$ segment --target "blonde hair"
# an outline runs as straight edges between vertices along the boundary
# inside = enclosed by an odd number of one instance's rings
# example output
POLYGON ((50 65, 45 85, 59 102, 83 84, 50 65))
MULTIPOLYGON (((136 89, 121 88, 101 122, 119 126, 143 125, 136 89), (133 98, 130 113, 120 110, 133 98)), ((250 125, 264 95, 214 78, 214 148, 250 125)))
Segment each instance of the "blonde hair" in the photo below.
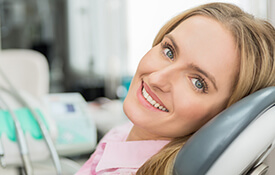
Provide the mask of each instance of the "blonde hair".
MULTIPOLYGON (((255 18, 251 15, 243 11, 238 7, 234 5, 226 3, 209 3, 186 11, 173 18, 169 21, 161 28, 152 45, 155 46, 160 43, 165 35, 169 33, 183 21, 195 15, 201 15, 209 17, 216 20, 225 26, 233 34, 238 48, 240 60, 240 68, 238 76, 235 81, 234 87, 232 89, 232 94, 228 101, 227 108, 244 97, 260 89, 270 86, 275 86, 275 60, 274 56, 275 46, 275 29, 271 24, 263 20, 255 18)), ((174 162, 176 156, 178 152, 190 136, 179 138, 174 139, 155 155, 153 156, 139 168, 137 175, 167 175, 172 174, 174 162)))

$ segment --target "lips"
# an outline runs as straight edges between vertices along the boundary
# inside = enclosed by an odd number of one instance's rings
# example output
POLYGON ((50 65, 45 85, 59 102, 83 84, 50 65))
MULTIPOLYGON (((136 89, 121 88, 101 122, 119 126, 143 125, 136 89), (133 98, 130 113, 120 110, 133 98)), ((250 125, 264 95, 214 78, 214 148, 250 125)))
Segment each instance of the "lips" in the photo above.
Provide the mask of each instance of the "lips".
POLYGON ((154 94, 146 83, 142 82, 142 94, 143 96, 146 100, 148 102, 152 105, 151 106, 157 109, 162 111, 169 112, 169 110, 168 110, 157 96, 158 95, 154 94))

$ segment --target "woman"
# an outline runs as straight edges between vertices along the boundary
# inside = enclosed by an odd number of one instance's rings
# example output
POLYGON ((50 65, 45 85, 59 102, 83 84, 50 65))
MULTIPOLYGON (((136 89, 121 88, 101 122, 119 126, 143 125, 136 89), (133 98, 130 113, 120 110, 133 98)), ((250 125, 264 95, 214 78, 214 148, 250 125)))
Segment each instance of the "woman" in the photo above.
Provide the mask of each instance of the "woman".
POLYGON ((115 129, 105 136, 92 156, 77 174, 116 174, 165 175, 172 174, 173 164, 176 155, 187 139, 204 124, 220 112, 242 98, 262 88, 275 85, 275 63, 274 59, 275 41, 275 30, 268 22, 254 18, 233 5, 224 3, 211 3, 194 8, 180 14, 169 21, 159 32, 154 41, 152 49, 142 58, 131 84, 129 92, 124 103, 124 112, 134 125, 129 128, 115 129))

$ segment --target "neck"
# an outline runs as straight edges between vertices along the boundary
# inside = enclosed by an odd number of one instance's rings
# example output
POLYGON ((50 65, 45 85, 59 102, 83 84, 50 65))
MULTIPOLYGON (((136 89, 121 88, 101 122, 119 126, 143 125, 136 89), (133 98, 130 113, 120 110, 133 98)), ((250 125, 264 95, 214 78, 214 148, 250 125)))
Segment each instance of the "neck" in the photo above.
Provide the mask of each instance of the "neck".
POLYGON ((134 125, 131 130, 126 140, 127 141, 132 141, 149 140, 170 140, 172 139, 156 135, 151 133, 146 130, 135 125, 134 125))

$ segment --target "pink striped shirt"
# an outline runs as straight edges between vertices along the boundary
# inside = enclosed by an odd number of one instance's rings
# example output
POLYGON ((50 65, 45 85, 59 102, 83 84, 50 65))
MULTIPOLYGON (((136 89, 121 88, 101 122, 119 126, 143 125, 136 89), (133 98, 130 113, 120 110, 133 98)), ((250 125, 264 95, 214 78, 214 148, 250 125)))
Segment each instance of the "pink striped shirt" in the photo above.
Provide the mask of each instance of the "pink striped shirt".
POLYGON ((148 159, 159 151, 162 147, 166 145, 169 141, 157 140, 135 141, 125 141, 132 126, 132 123, 118 127, 114 128, 105 135, 98 145, 95 151, 89 159, 75 175, 126 175, 135 174, 139 167, 141 167, 148 159))

